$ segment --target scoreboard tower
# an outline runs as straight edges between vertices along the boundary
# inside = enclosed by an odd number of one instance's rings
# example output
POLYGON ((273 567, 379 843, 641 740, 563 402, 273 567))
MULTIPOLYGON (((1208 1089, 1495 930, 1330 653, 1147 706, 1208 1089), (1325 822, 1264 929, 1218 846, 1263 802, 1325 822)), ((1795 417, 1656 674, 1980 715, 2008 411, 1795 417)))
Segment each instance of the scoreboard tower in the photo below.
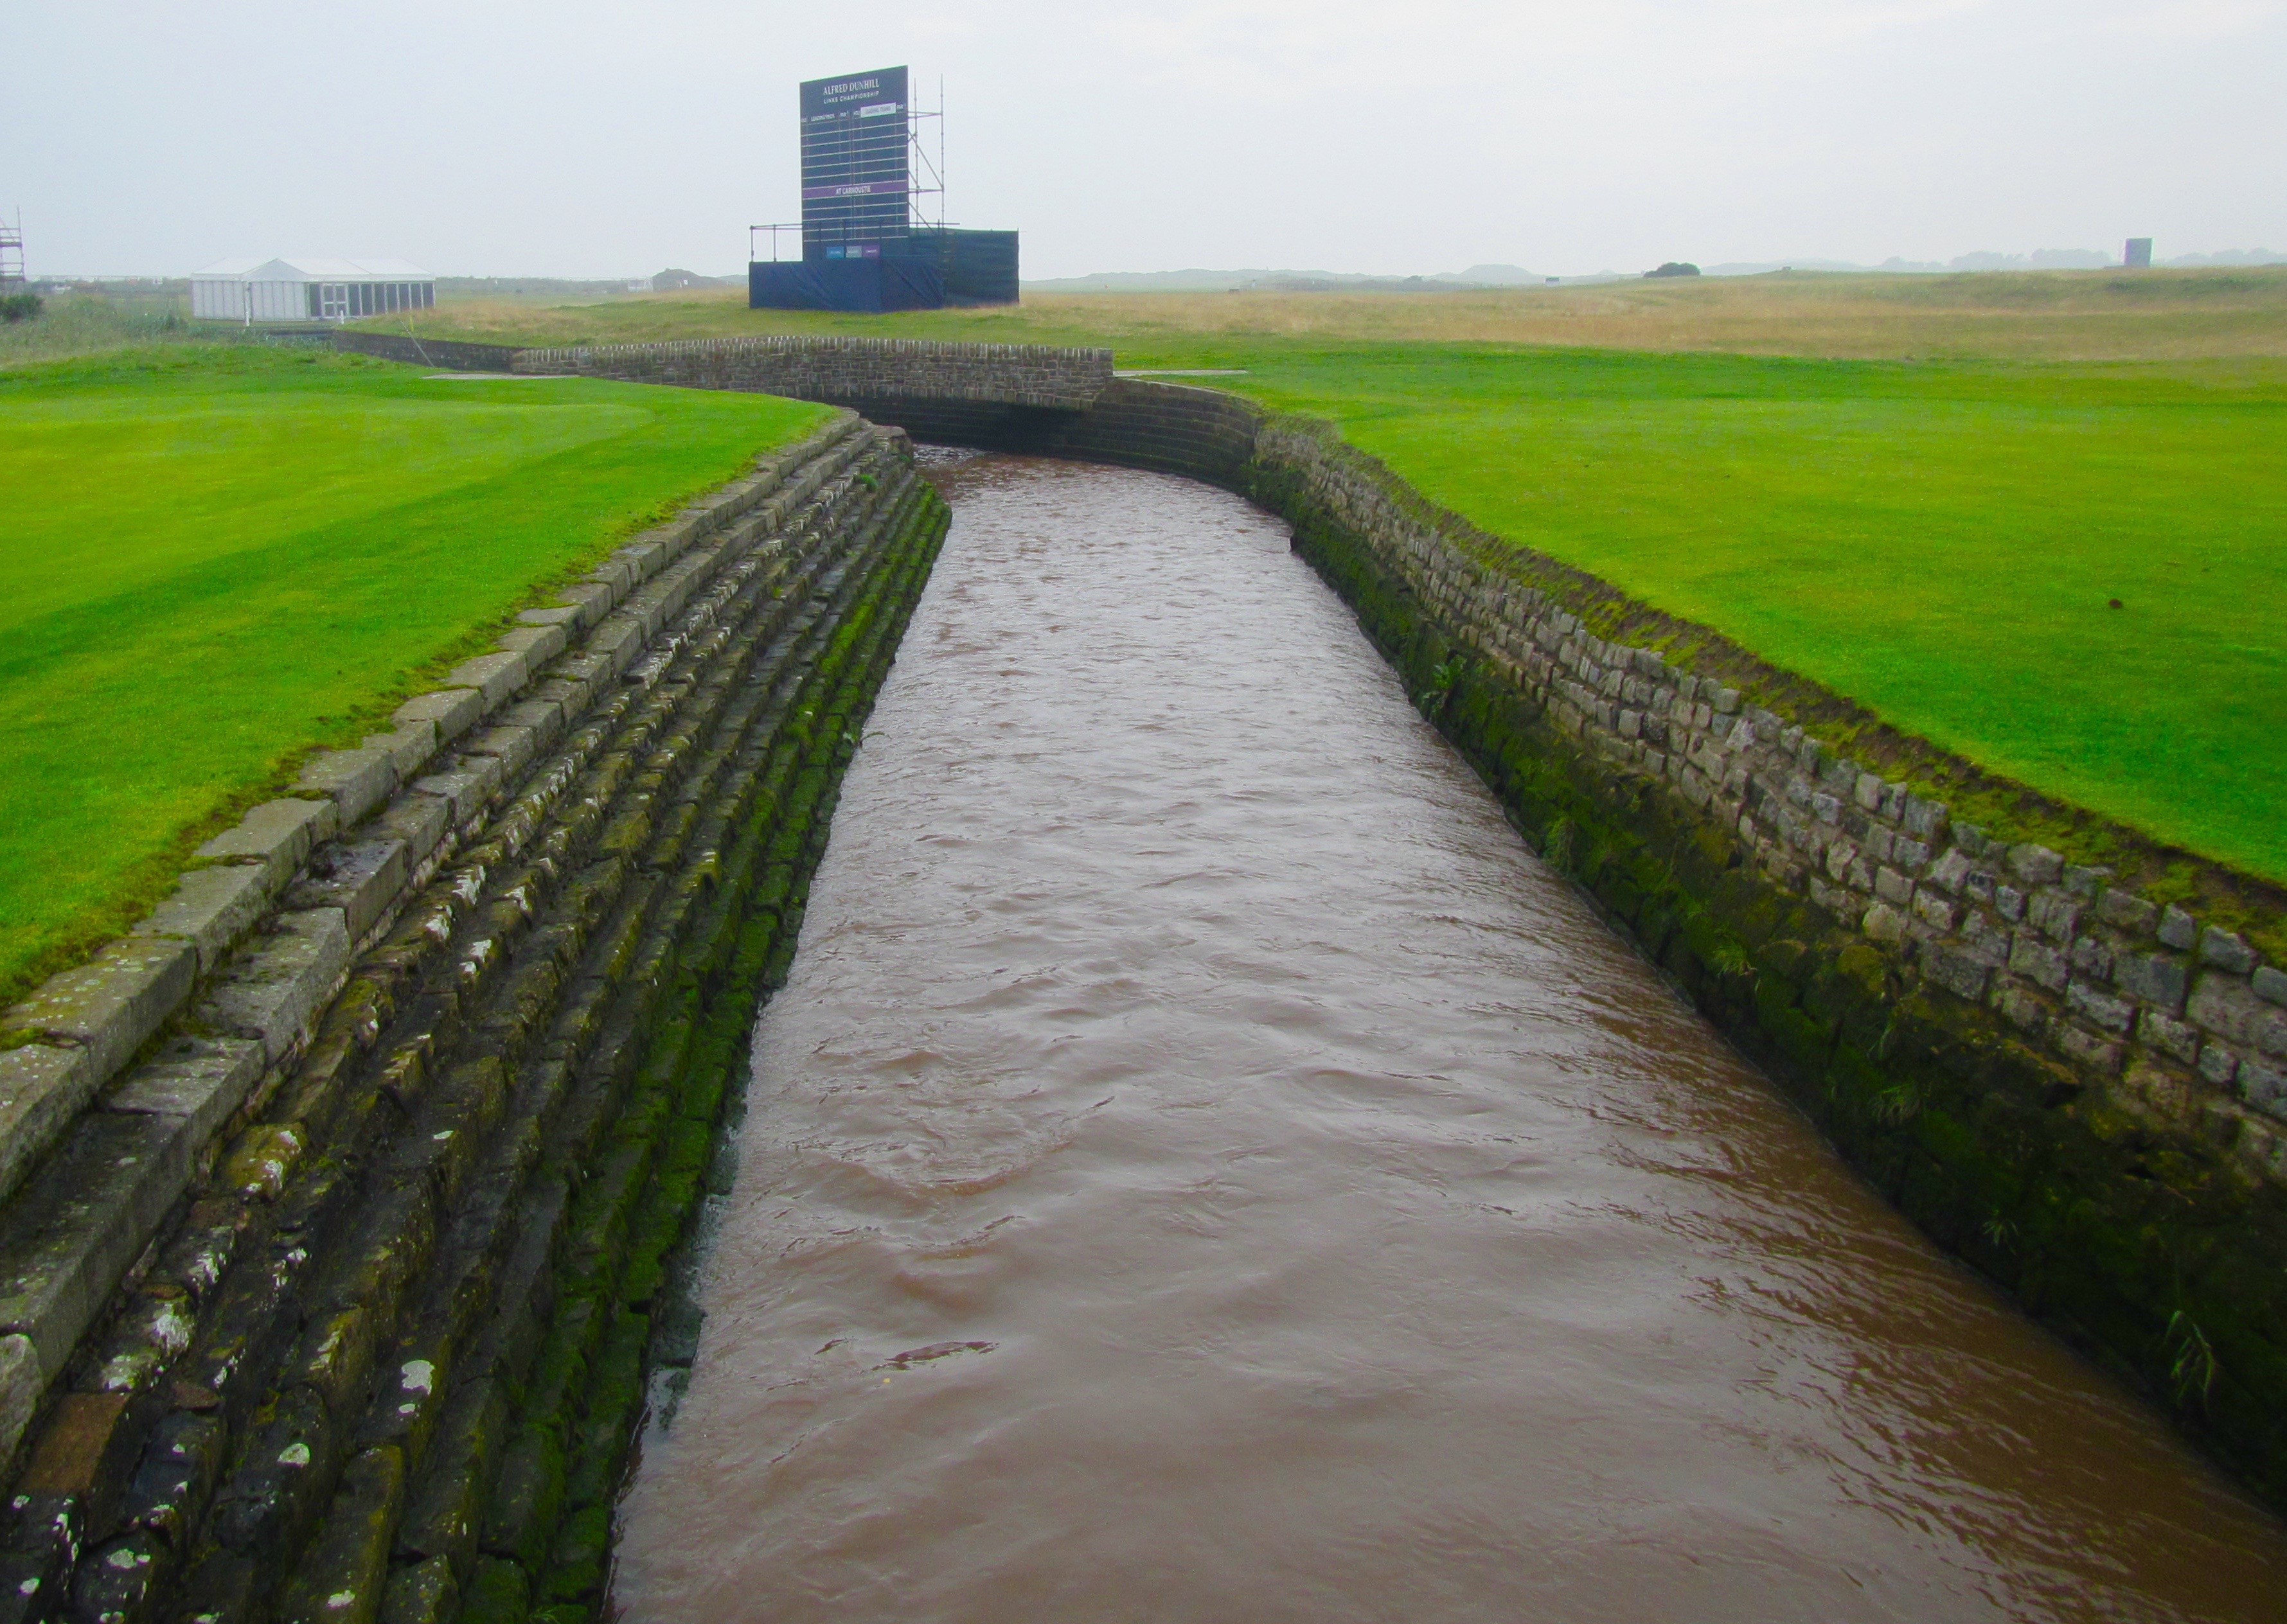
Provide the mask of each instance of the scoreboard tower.
POLYGON ((801 179, 800 260, 753 260, 749 269, 749 307, 880 311, 1017 302, 1017 233, 951 229, 918 219, 908 68, 899 67, 803 83, 799 88, 801 179))

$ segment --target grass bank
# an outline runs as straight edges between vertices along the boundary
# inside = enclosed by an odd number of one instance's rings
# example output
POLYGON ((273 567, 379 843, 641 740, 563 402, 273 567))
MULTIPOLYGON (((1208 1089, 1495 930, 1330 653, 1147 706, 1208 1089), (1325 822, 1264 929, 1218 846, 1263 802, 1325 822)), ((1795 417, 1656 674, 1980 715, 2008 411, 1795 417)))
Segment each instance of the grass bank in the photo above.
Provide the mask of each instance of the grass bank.
POLYGON ((430 313, 435 330, 530 343, 796 330, 1112 344, 1126 367, 1245 369, 1198 382, 1326 417, 1428 494, 1495 535, 1595 572, 1661 611, 1703 624, 1992 771, 2275 881, 2287 879, 2287 270, 1758 279, 1491 295, 1103 295, 1033 298, 1013 310, 868 318, 752 311, 717 290, 580 306, 447 304, 430 313), (1530 322, 1595 324, 1610 337, 1672 343, 1627 351, 1489 341, 1530 322), (1750 316, 1798 351, 1789 356, 1711 353, 1750 316), (2022 359, 2082 347, 2100 330, 2114 359, 2022 359), (1952 359, 1861 359, 1880 336, 1896 357, 1921 343, 1952 359))
POLYGON ((308 351, 186 345, 0 372, 0 484, 12 493, 12 546, 0 552, 0 1002, 134 919, 162 895, 199 840, 283 784, 310 749, 356 742, 408 693, 481 646, 539 590, 576 572, 621 539, 821 421, 825 409, 791 401, 576 381, 428 381, 418 369, 308 351))

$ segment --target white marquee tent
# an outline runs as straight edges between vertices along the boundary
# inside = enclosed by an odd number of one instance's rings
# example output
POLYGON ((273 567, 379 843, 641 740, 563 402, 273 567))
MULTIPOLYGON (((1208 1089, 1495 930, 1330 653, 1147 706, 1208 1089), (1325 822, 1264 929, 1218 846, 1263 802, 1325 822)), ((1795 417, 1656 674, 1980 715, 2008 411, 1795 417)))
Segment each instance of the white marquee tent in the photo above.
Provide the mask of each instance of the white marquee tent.
POLYGON ((433 306, 435 288, 432 275, 404 261, 318 258, 224 261, 195 272, 192 279, 192 314, 195 319, 236 320, 244 322, 337 321, 433 306))

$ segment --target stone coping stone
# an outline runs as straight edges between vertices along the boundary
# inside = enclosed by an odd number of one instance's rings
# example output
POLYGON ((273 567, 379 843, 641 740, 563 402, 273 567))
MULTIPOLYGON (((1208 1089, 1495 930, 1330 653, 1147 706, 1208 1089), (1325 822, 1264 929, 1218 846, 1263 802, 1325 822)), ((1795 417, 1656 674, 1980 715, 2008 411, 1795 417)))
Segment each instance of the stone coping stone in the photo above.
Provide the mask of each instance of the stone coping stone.
POLYGON ((218 976, 201 1006, 201 1015, 211 1028, 264 1043, 270 1061, 276 1062, 290 1052, 346 970, 352 942, 343 910, 329 907, 279 915, 266 934, 255 938, 250 948, 218 976))
POLYGON ((384 800, 398 784, 395 761, 388 749, 362 748, 322 752, 305 763, 297 780, 297 788, 327 797, 336 803, 338 827, 348 828, 384 800))
POLYGON ((28 1182, 0 1221, 0 1333, 18 1333, 30 1338, 44 1381, 54 1379, 168 1210, 189 1185, 195 1149, 189 1116, 99 1111, 81 1116, 59 1150, 28 1182))
POLYGON ((318 841, 330 838, 340 826, 334 802, 291 798, 264 802, 249 809, 237 825, 198 847, 195 856, 216 860, 259 862, 264 867, 272 887, 281 887, 318 841))
POLYGON ((28 999, 8 1011, 6 1026, 83 1048, 99 1078, 116 1072, 186 997, 197 974, 198 954, 190 942, 169 937, 131 936, 111 943, 89 964, 51 978, 28 999))
POLYGON ((509 698, 525 685, 530 674, 532 662, 521 652, 510 651, 479 656, 453 669, 447 679, 451 685, 475 688, 481 693, 487 711, 509 698))
POLYGON ((255 864, 228 863, 192 871, 181 878, 175 893, 133 928, 136 934, 179 938, 189 942, 197 952, 199 974, 212 974, 232 945, 257 923, 275 894, 267 868, 255 864))
POLYGON ((487 706, 482 691, 474 688, 449 688, 417 696, 397 709, 392 715, 400 727, 426 721, 435 727, 440 747, 449 744, 483 717, 487 706))
POLYGON ((42 1155, 51 1149, 93 1096, 99 1078, 86 1049, 31 1043, 0 1052, 0 1198, 14 1191, 42 1155))
POLYGON ((249 1039, 201 1037, 177 1039, 163 1046, 151 1060, 135 1069, 103 1102, 108 1111, 179 1118, 187 1124, 196 1143, 207 1143, 243 1103, 267 1068, 263 1045, 249 1039))

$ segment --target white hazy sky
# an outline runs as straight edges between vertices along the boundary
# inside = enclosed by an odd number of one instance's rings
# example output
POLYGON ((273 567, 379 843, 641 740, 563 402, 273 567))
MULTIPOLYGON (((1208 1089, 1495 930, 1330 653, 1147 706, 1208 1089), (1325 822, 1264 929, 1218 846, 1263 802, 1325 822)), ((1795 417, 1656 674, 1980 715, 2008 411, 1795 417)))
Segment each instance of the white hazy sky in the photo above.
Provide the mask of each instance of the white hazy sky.
POLYGON ((796 215, 795 85, 801 79, 909 62, 918 85, 947 84, 954 220, 1024 231, 1025 275, 1245 265, 1420 273, 1502 261, 1551 273, 1641 269, 1661 260, 1946 258, 1972 249, 2106 248, 2149 233, 2159 256, 2287 244, 2287 0, 1240 0, 1077 4, 1066 0, 826 0, 817 4, 400 0, 344 6, 318 0, 115 0, 24 6, 7 23, 10 90, 0 102, 0 209, 21 209, 33 273, 180 273, 225 256, 302 253, 404 256, 440 273, 622 275, 676 265, 721 274, 744 264, 747 225, 796 215))

